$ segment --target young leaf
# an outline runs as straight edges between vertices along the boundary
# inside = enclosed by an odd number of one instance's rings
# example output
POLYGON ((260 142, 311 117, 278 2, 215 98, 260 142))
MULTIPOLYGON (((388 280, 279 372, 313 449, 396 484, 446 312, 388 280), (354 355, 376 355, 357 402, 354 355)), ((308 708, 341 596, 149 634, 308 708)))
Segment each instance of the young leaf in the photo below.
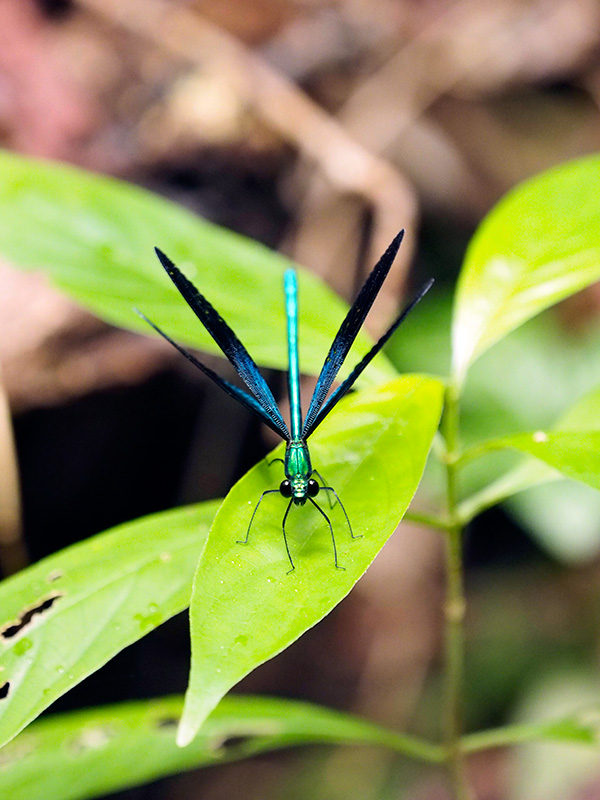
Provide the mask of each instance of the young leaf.
MULTIPOLYGON (((557 467, 532 460, 525 460, 481 491, 463 501, 459 506, 459 516, 467 522, 483 510, 527 489, 543 483, 560 480, 563 476, 557 467)), ((600 431, 600 386, 580 398, 561 418, 554 427, 558 431, 569 432, 600 431)), ((535 432, 536 439, 544 438, 544 432, 535 432)), ((490 443, 483 443, 484 447, 490 443)))
MULTIPOLYGON (((467 521, 483 510, 524 490, 543 483, 559 480, 567 473, 551 460, 550 456, 544 457, 528 447, 524 451, 538 457, 539 461, 528 460, 521 463, 480 492, 465 500, 459 506, 459 514, 463 520, 467 521)), ((600 430, 600 386, 584 395, 561 418, 556 424, 553 433, 565 433, 574 432, 595 434, 600 430)), ((481 443, 466 451, 465 456, 470 459, 474 453, 514 446, 508 442, 515 437, 505 437, 481 443)), ((544 444, 547 433, 539 430, 531 434, 518 434, 525 442, 532 438, 535 444, 544 444)), ((596 488, 594 483, 587 480, 582 481, 596 488)), ((583 479, 574 475, 568 475, 577 480, 583 479)), ((523 449, 520 445, 514 449, 523 449)))
MULTIPOLYGON (((555 557, 568 564, 574 565, 589 561, 597 556, 600 545, 600 534, 597 523, 600 507, 600 495, 585 485, 562 480, 558 485, 555 480, 565 478, 562 474, 540 462, 529 459, 521 465, 517 479, 530 481, 530 487, 535 482, 531 479, 537 477, 537 487, 525 493, 512 496, 508 503, 509 513, 521 524, 527 527, 532 535, 555 557), (539 485, 554 481, 553 485, 539 485)), ((600 388, 596 388, 582 397, 559 421, 554 427, 561 431, 587 431, 600 430, 600 388)))
POLYGON ((559 430, 568 431, 583 431, 600 430, 600 386, 589 391, 582 397, 565 413, 554 427, 559 430))
POLYGON ((416 491, 440 416, 443 393, 441 381, 422 376, 406 376, 378 389, 362 392, 342 402, 334 415, 326 420, 310 440, 313 465, 337 491, 347 511, 355 535, 363 537, 352 539, 339 504, 330 509, 322 492, 316 498, 332 520, 341 569, 335 569, 330 532, 323 518, 309 505, 290 508, 287 531, 296 570, 289 574, 281 527, 287 501, 278 494, 266 495, 255 518, 247 545, 237 543, 246 536, 252 512, 263 490, 279 486, 282 465, 262 463, 248 473, 231 491, 215 519, 195 575, 191 610, 192 659, 191 674, 178 742, 187 744, 223 695, 255 667, 277 654, 321 619, 351 590, 398 524, 416 491))
MULTIPOLYGON (((20 268, 43 270, 59 288, 108 322, 152 335, 151 329, 133 310, 135 306, 181 343, 219 354, 220 350, 183 301, 161 268, 153 249, 155 245, 165 251, 209 299, 237 333, 259 365, 282 369, 287 365, 283 292, 283 271, 292 264, 285 257, 256 242, 204 220, 184 208, 136 186, 68 166, 0 151, 0 254, 20 268)), ((325 285, 307 272, 300 271, 302 370, 317 373, 346 310, 344 303, 325 285)), ((397 375, 385 357, 377 357, 364 382, 378 383, 397 375)), ((365 355, 371 344, 363 333, 356 342, 356 356, 365 355)))
POLYGON ((499 747, 504 747, 534 741, 584 745, 600 748, 600 709, 596 706, 577 711, 566 717, 553 720, 515 725, 510 725, 497 729, 475 733, 464 737, 462 741, 465 752, 474 752, 499 747))
POLYGON ((482 453, 507 448, 514 449, 534 456, 568 477, 585 483, 600 490, 600 431, 536 431, 531 433, 521 433, 488 441, 467 451, 463 457, 469 460, 482 453))
POLYGON ((185 608, 189 601, 193 572, 212 520, 218 507, 217 501, 150 516, 125 524, 52 555, 0 584, 0 686, 3 690, 0 702, 0 745, 8 741, 55 700, 104 664, 118 652, 185 608))
POLYGON ((453 327, 453 373, 457 383, 462 383, 471 363, 489 347, 532 316, 600 278, 600 156, 594 155, 552 169, 525 182, 507 194, 484 219, 469 246, 459 280, 455 304, 453 327))
POLYGON ((3 750, 0 773, 3 796, 12 800, 38 800, 42 798, 59 798, 63 800, 84 800, 138 785, 188 769, 220 764, 287 747, 319 743, 332 744, 367 744, 388 747, 406 755, 430 761, 441 761, 443 756, 441 748, 415 738, 396 733, 351 716, 305 703, 267 698, 233 696, 224 699, 205 722, 200 733, 187 749, 177 747, 175 741, 176 723, 181 713, 183 698, 171 697, 127 703, 48 717, 34 724, 3 750))

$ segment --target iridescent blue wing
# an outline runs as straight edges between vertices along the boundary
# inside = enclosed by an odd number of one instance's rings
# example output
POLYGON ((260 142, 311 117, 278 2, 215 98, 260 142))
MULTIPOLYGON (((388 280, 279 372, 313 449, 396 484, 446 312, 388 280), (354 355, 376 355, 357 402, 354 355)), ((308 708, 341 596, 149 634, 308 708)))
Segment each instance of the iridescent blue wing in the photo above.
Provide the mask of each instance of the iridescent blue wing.
POLYGON ((158 258, 178 290, 204 326, 229 360, 252 393, 254 397, 220 377, 177 344, 155 325, 148 320, 152 327, 225 391, 260 417, 286 440, 291 438, 286 424, 282 417, 272 393, 251 356, 233 331, 209 302, 180 271, 163 252, 155 248, 158 258))
POLYGON ((221 377, 172 339, 157 325, 153 322, 138 309, 134 311, 143 319, 159 334, 174 347, 194 365, 218 385, 224 391, 262 419, 272 429, 287 440, 289 436, 275 420, 271 418, 253 396, 221 377))
POLYGON ((355 367, 350 374, 332 394, 322 406, 312 421, 310 428, 305 424, 303 432, 303 438, 307 438, 323 420, 339 401, 350 389, 360 375, 372 360, 380 351, 395 331, 414 307, 430 289, 435 280, 430 279, 419 291, 415 297, 404 309, 394 323, 355 367))
POLYGON ((335 337, 320 373, 304 422, 302 433, 303 440, 315 429, 317 416, 322 419, 321 408, 333 383, 391 267, 404 235, 403 229, 394 239, 368 277, 340 327, 335 337))

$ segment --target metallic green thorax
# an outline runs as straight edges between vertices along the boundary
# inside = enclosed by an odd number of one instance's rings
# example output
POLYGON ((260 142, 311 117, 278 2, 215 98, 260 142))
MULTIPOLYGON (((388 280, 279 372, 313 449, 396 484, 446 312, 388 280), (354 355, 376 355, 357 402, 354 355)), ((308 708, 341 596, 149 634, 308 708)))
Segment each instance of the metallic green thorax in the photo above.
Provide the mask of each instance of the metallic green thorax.
POLYGON ((305 442, 300 439, 290 441, 287 445, 284 462, 284 468, 285 474, 291 485, 292 499, 296 505, 303 505, 307 499, 308 489, 308 482, 312 473, 312 467, 308 448, 305 442))

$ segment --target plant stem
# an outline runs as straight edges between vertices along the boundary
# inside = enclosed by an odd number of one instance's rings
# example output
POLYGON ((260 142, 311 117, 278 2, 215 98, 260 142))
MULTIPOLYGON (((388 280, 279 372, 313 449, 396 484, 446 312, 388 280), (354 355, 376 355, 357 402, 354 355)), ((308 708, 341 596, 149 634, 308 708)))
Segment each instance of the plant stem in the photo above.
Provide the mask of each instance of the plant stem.
POLYGON ((448 529, 450 525, 447 520, 433 514, 422 513, 415 511, 407 511, 403 518, 404 521, 435 528, 444 530, 448 529))
POLYGON ((446 390, 442 429, 446 444, 447 512, 450 524, 446 529, 446 591, 444 611, 445 623, 445 655, 446 661, 444 710, 443 723, 448 765, 453 789, 456 800, 467 800, 471 797, 464 773, 464 759, 461 746, 462 724, 464 654, 464 629, 465 601, 462 556, 463 527, 457 511, 458 501, 457 480, 459 403, 457 388, 450 383, 446 390))

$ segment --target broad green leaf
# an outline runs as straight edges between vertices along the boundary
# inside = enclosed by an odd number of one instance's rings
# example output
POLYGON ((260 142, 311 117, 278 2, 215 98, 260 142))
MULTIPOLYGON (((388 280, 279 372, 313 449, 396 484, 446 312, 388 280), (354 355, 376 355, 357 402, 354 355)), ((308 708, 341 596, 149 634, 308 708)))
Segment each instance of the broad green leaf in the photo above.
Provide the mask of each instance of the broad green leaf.
POLYGON ((39 800, 43 798, 59 798, 63 800, 83 800, 141 784, 185 770, 224 763, 283 748, 317 743, 332 744, 367 744, 388 747, 410 756, 430 761, 442 761, 442 749, 412 737, 402 735, 348 715, 300 702, 267 698, 233 696, 224 699, 205 722, 200 733, 187 749, 177 747, 175 741, 176 724, 183 705, 182 697, 166 697, 143 702, 127 703, 48 717, 34 724, 3 750, 0 756, 0 787, 3 797, 13 800, 39 800))
POLYGON ((249 472, 231 491, 215 519, 195 575, 191 609, 192 643, 191 675, 179 737, 181 745, 190 741, 208 714, 231 687, 261 663, 277 654, 321 619, 347 595, 399 523, 416 490, 440 416, 443 392, 441 381, 423 376, 406 376, 387 385, 355 395, 343 402, 310 439, 313 465, 336 490, 344 503, 355 534, 363 536, 352 540, 338 503, 330 510, 321 494, 317 499, 331 517, 342 569, 335 569, 330 534, 322 517, 309 505, 291 508, 287 532, 296 570, 290 574, 280 527, 287 503, 279 494, 267 495, 260 506, 246 546, 236 542, 245 537, 252 512, 263 490, 277 487, 281 479, 281 464, 261 464, 249 472))
POLYGON ((47 558, 0 584, 0 685, 4 687, 0 708, 0 745, 8 741, 55 700, 104 664, 125 647, 145 635, 188 605, 194 568, 219 503, 211 502, 150 516, 121 526, 77 544, 47 558))
POLYGON ((552 169, 525 182, 507 194, 483 220, 468 248, 458 284, 453 323, 453 373, 458 384, 462 382, 471 363, 493 344, 532 316, 599 279, 600 271, 600 156, 594 155, 552 169))
MULTIPOLYGON (((152 335, 152 329, 133 311, 136 306, 180 342, 220 355, 219 349, 167 278, 152 249, 157 245, 166 252, 219 310, 260 365, 282 369, 287 365, 282 271, 291 265, 288 259, 256 242, 206 221, 184 208, 136 186, 68 166, 0 151, 0 254, 19 268, 43 270, 59 288, 108 322, 152 335)), ((299 275, 301 311, 300 332, 302 370, 317 374, 347 308, 328 287, 304 270, 299 275)), ((366 374, 366 382, 378 383, 397 375, 384 357, 378 357, 366 374)), ((371 343, 362 334, 356 344, 356 355, 365 354, 371 343)))

